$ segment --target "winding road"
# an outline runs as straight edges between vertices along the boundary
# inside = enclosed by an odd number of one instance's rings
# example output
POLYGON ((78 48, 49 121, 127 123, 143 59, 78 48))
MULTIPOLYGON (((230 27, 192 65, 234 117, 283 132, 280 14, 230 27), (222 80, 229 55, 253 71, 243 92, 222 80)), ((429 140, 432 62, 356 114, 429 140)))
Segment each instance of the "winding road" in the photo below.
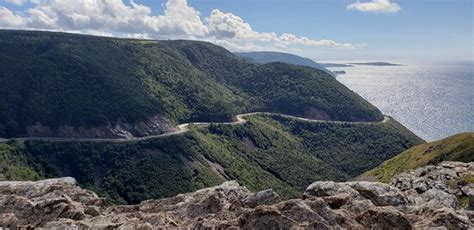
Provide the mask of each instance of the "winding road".
POLYGON ((176 130, 174 131, 157 135, 152 135, 143 137, 121 138, 78 138, 56 137, 27 137, 4 139, 0 138, 0 143, 9 142, 7 141, 14 140, 20 142, 28 141, 33 140, 41 141, 58 142, 110 142, 115 143, 136 142, 158 138, 167 137, 181 134, 185 133, 189 131, 189 125, 193 124, 193 125, 201 127, 206 127, 212 124, 233 125, 237 125, 246 123, 247 121, 245 117, 253 115, 275 115, 291 119, 308 122, 317 123, 347 124, 372 124, 385 123, 391 119, 391 118, 385 115, 383 121, 373 122, 357 122, 339 121, 321 120, 311 119, 299 117, 277 113, 265 112, 251 112, 253 113, 248 113, 236 115, 236 121, 228 122, 195 122, 180 124, 176 126, 176 130))

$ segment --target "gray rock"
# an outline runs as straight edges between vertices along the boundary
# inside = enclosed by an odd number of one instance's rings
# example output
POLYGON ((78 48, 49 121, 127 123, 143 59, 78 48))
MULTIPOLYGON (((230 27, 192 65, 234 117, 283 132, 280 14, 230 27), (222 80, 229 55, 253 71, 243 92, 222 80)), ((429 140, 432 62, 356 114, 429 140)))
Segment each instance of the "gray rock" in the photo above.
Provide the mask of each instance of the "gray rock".
POLYGON ((392 207, 377 207, 370 209, 363 212, 355 218, 364 226, 370 226, 371 229, 405 229, 409 230, 413 228, 408 218, 401 212, 392 207))
POLYGON ((474 189, 472 185, 472 184, 469 186, 464 186, 462 189, 463 193, 468 197, 469 201, 467 209, 470 210, 474 210, 474 189))
POLYGON ((13 228, 24 227, 55 229, 223 229, 411 229, 415 228, 428 229, 434 228, 465 229, 474 228, 472 221, 473 212, 459 207, 455 196, 451 190, 461 191, 465 195, 472 195, 471 185, 461 182, 459 188, 447 188, 450 182, 455 181, 473 169, 470 165, 448 162, 438 166, 430 166, 402 174, 393 181, 392 185, 373 182, 316 182, 310 185, 305 192, 302 199, 293 199, 281 202, 278 194, 270 190, 253 193, 233 180, 226 182, 221 185, 163 199, 144 201, 136 205, 105 206, 103 200, 94 193, 80 188, 72 178, 65 178, 31 182, 0 182, 0 226, 13 228))
POLYGON ((412 171, 399 174, 393 178, 390 184, 399 189, 408 195, 408 199, 415 202, 420 205, 439 206, 449 206, 456 208, 459 204, 456 198, 469 197, 469 202, 468 209, 471 209, 474 202, 473 191, 474 185, 465 178, 474 178, 474 162, 467 163, 446 161, 436 165, 422 167, 412 171))
POLYGON ((438 207, 448 207, 455 208, 458 206, 458 202, 456 196, 453 195, 437 189, 431 189, 420 195, 421 199, 422 198, 418 204, 422 206, 427 206, 435 208, 438 207))
POLYGON ((271 189, 267 190, 262 191, 255 193, 253 193, 244 198, 243 201, 246 205, 252 208, 255 208, 256 206, 263 205, 268 205, 273 204, 280 200, 280 196, 271 189))
POLYGON ((26 127, 28 136, 35 137, 35 136, 48 137, 82 138, 86 137, 89 138, 128 138, 153 135, 156 135, 168 132, 175 131, 175 128, 172 121, 162 115, 155 115, 134 123, 128 123, 120 121, 114 124, 108 123, 108 124, 96 127, 74 127, 66 125, 58 127, 57 131, 53 131, 51 127, 47 127, 38 122, 33 125, 26 127))
POLYGON ((344 183, 339 183, 331 181, 317 181, 308 186, 304 194, 304 197, 318 197, 331 196, 343 193, 343 194, 347 194, 355 198, 359 197, 359 193, 348 185, 344 183))
POLYGON ((406 205, 408 202, 406 195, 396 188, 389 185, 377 182, 364 182, 347 182, 346 184, 353 188, 355 190, 362 196, 367 199, 371 200, 375 205, 380 206, 391 206, 406 205))

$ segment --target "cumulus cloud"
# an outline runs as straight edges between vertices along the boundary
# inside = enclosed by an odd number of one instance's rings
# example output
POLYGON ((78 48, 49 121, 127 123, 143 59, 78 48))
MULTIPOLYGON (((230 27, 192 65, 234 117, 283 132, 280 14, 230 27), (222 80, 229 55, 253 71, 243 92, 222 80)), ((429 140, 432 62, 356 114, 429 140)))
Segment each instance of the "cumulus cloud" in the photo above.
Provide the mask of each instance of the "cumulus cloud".
POLYGON ((21 6, 22 5, 27 2, 29 1, 27 0, 6 0, 6 2, 21 6))
POLYGON ((284 33, 279 37, 279 41, 284 44, 288 44, 308 46, 317 47, 330 47, 348 49, 354 49, 361 48, 365 46, 365 44, 340 43, 333 40, 328 39, 314 40, 307 37, 299 37, 293 34, 288 33, 284 33))
POLYGON ((359 1, 355 3, 353 3, 347 6, 347 10, 354 10, 364 12, 374 12, 393 13, 397 12, 402 9, 401 8, 398 3, 390 2, 390 0, 373 0, 369 2, 361 2, 359 1))
POLYGON ((230 38, 244 40, 272 41, 278 36, 274 33, 262 33, 254 31, 251 26, 240 17, 231 13, 224 13, 217 9, 213 9, 210 16, 206 18, 209 27, 210 35, 213 35, 219 38, 230 38))
POLYGON ((165 12, 163 16, 156 17, 156 22, 158 27, 156 32, 161 32, 161 34, 172 35, 182 35, 205 36, 208 32, 208 30, 201 20, 200 16, 200 12, 189 6, 186 0, 169 0, 166 4, 165 12))
POLYGON ((2 11, 4 15, 0 15, 1 21, 15 21, 2 26, 7 27, 16 27, 19 25, 34 29, 44 29, 74 31, 99 31, 109 33, 140 34, 146 33, 160 35, 184 35, 203 36, 207 34, 207 29, 202 22, 200 18, 200 13, 188 5, 186 0, 169 0, 165 6, 164 14, 156 16, 151 14, 151 8, 131 1, 129 5, 125 4, 122 0, 77 0, 73 1, 55 0, 37 0, 33 2, 36 6, 27 10, 28 15, 24 16, 16 15, 5 11, 5 6, 2 11), (23 24, 19 24, 18 21, 23 21, 23 24))
MULTIPOLYGON (((363 47, 363 44, 342 43, 327 39, 316 40, 306 37, 302 37, 289 33, 279 35, 273 32, 262 32, 256 31, 242 18, 232 13, 227 13, 217 9, 212 10, 210 15, 201 20, 201 13, 188 4, 187 0, 168 0, 164 6, 164 13, 160 15, 153 15, 150 7, 136 3, 132 0, 127 4, 122 0, 76 0, 72 1, 56 0, 30 0, 33 6, 21 12, 14 12, 0 5, 0 28, 14 28, 65 31, 80 33, 138 38, 160 39, 167 38, 181 38, 207 40, 235 51, 252 50, 273 50, 292 51, 299 50, 303 47, 321 47, 343 49, 355 49, 363 47)), ((23 0, 8 0, 22 5, 23 0)))
MULTIPOLYGON (((354 49, 361 48, 362 44, 341 43, 328 39, 316 40, 305 37, 299 37, 290 33, 285 33, 279 36, 275 33, 267 32, 258 32, 253 30, 249 23, 246 22, 240 17, 231 13, 224 13, 217 9, 212 11, 210 16, 205 19, 209 30, 209 35, 219 39, 230 39, 238 41, 270 42, 274 43, 274 47, 281 48, 293 45, 309 46, 314 47, 327 47, 347 49, 354 49)), ((244 46, 249 48, 249 45, 244 46)))
POLYGON ((0 6, 0 27, 7 28, 20 28, 25 26, 27 22, 25 18, 20 15, 17 14, 2 6, 0 6))

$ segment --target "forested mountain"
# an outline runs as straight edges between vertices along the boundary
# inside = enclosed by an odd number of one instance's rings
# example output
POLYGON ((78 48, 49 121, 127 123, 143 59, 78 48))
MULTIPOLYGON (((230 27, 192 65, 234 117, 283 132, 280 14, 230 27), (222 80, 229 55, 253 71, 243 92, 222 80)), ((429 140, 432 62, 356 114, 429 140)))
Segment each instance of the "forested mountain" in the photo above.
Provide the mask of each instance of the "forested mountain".
POLYGON ((274 111, 306 117, 351 121, 375 121, 384 119, 379 110, 322 71, 311 68, 280 63, 256 64, 242 60, 223 48, 209 43, 196 41, 159 41, 123 39, 48 32, 0 30, 0 137, 31 136, 138 136, 170 130, 172 124, 190 121, 219 121, 231 119, 235 114, 250 111, 274 111))
POLYGON ((389 182, 396 175, 402 172, 428 165, 434 165, 444 161, 451 161, 470 162, 474 161, 474 133, 470 132, 471 133, 463 133, 455 135, 436 141, 419 145, 411 148, 392 158, 384 162, 379 166, 361 175, 360 179, 369 179, 371 178, 383 182, 389 182))
POLYGON ((123 39, 48 32, 2 30, 0 34, 0 137, 36 136, 97 137, 113 138, 118 137, 145 136, 173 130, 175 124, 197 121, 219 122, 232 120, 236 114, 257 111, 273 112, 321 120, 333 120, 342 122, 317 122, 275 115, 252 115, 245 118, 249 121, 232 125, 214 124, 207 127, 190 125, 190 131, 157 138, 125 143, 106 142, 96 143, 90 139, 80 141, 72 138, 57 142, 22 140, 11 140, 0 145, 0 180, 20 180, 72 176, 83 186, 110 198, 113 202, 136 203, 146 199, 166 197, 218 184, 225 180, 235 180, 254 191, 272 188, 285 197, 294 197, 314 180, 345 181, 378 165, 385 160, 423 141, 394 120, 384 118, 378 109, 322 71, 314 68, 281 63, 259 64, 243 60, 223 48, 210 43, 195 41, 162 41, 123 39))

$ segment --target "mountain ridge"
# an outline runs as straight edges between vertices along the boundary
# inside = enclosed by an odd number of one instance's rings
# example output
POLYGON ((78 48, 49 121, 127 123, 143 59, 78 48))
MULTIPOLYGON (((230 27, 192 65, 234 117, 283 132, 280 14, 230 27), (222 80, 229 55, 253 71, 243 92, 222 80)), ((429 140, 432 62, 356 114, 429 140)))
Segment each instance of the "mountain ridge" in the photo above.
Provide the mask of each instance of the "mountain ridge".
POLYGON ((223 48, 204 42, 179 40, 175 41, 159 41, 124 39, 49 32, 0 30, 0 93, 0 137, 32 136, 41 134, 45 136, 95 137, 126 136, 141 136, 166 132, 177 123, 195 121, 228 121, 234 114, 256 111, 277 112, 311 118, 323 118, 331 120, 360 121, 382 120, 383 116, 378 109, 323 72, 311 68, 278 63, 256 65, 242 60, 223 48))
POLYGON ((249 61, 258 63, 263 64, 274 62, 279 62, 297 65, 306 66, 312 67, 316 69, 319 69, 333 76, 335 75, 331 71, 327 69, 321 64, 309 58, 302 57, 294 54, 281 52, 269 51, 258 51, 254 52, 234 52, 234 54, 244 59, 249 61))
POLYGON ((43 136, 43 140, 14 139, 0 144, 0 175, 2 179, 18 180, 72 176, 83 186, 109 198, 112 202, 134 204, 147 199, 167 197, 219 184, 226 180, 236 180, 253 191, 272 188, 286 198, 296 197, 312 180, 327 180, 344 181, 359 175, 404 150, 424 141, 393 119, 384 120, 384 116, 378 109, 323 71, 309 67, 280 63, 256 64, 241 59, 225 49, 207 42, 179 40, 173 41, 161 41, 109 38, 60 33, 29 31, 0 31, 0 138, 43 136), (266 113, 245 117, 246 121, 232 126, 235 115, 261 111, 266 113), (172 135, 177 126, 186 132, 172 135), (138 141, 117 143, 108 140, 136 140, 138 141), (47 137, 66 138, 61 142, 54 138, 47 137), (104 143, 91 141, 107 139, 104 143))

